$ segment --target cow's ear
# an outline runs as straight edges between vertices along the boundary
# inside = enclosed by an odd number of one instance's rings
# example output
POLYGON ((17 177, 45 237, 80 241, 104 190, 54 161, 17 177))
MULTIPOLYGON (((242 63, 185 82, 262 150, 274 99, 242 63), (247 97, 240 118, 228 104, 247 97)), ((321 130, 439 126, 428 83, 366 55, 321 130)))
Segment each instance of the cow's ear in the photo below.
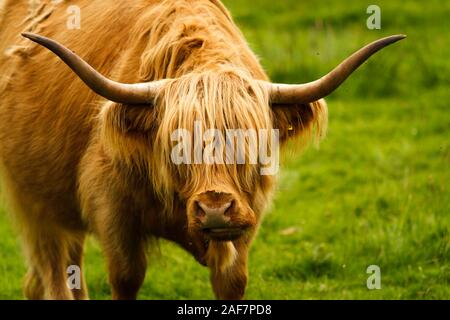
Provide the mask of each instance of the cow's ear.
POLYGON ((273 125, 275 129, 279 129, 280 142, 286 142, 291 138, 300 137, 304 138, 311 137, 313 133, 315 137, 320 138, 324 136, 326 132, 327 122, 327 106, 324 99, 307 104, 289 105, 272 105, 273 119, 273 125))
POLYGON ((156 113, 152 106, 138 105, 131 105, 115 103, 112 103, 107 107, 106 114, 104 114, 105 125, 110 126, 116 132, 123 134, 135 134, 150 133, 157 127, 156 120, 156 113))

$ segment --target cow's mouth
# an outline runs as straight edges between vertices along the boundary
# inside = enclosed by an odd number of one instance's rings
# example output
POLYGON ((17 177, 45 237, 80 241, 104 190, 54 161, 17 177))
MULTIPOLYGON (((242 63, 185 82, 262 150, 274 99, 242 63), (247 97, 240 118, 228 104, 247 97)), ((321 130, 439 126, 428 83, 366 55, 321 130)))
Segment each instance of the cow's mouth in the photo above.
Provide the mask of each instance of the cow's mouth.
POLYGON ((206 236, 206 237, 216 241, 231 241, 236 240, 243 235, 245 230, 243 228, 235 227, 225 227, 223 228, 206 228, 202 229, 202 231, 206 236))

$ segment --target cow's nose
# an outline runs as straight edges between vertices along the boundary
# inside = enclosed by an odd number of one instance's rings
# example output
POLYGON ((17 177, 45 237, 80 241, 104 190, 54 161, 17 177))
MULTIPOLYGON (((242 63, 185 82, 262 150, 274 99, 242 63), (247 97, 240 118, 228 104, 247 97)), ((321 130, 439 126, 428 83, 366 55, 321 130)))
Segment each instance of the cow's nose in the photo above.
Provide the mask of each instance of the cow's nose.
POLYGON ((212 191, 207 191, 207 192, 200 194, 195 201, 196 208, 195 212, 196 216, 197 225, 199 229, 204 235, 208 239, 216 241, 232 241, 237 239, 242 236, 246 229, 246 227, 236 222, 236 218, 239 214, 239 207, 237 199, 228 193, 212 191))
POLYGON ((233 204, 233 201, 229 201, 222 203, 212 205, 201 201, 198 201, 197 203, 199 211, 199 217, 202 224, 201 228, 206 231, 214 229, 221 229, 229 227, 230 217, 227 213, 228 210, 230 210, 233 204))

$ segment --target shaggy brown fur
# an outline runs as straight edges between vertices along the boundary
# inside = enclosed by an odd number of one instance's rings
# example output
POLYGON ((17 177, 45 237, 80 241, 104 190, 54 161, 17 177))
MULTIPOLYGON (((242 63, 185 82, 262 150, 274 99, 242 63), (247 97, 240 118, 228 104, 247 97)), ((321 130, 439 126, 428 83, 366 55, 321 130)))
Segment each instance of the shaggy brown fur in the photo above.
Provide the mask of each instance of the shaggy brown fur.
POLYGON ((86 234, 91 231, 98 237, 107 260, 113 299, 131 299, 136 297, 145 275, 147 241, 152 238, 164 238, 175 242, 190 252, 198 261, 211 269, 211 281, 216 297, 224 299, 243 299, 247 280, 247 258, 248 250, 274 186, 274 176, 259 176, 258 165, 175 165, 170 161, 171 131, 180 128, 192 129, 194 120, 200 120, 204 128, 279 129, 282 141, 301 134, 309 135, 316 125, 318 137, 323 134, 326 123, 326 107, 323 101, 300 106, 269 106, 267 91, 253 80, 268 78, 227 11, 218 0, 137 0, 132 2, 112 0, 85 0, 69 1, 56 5, 49 1, 41 1, 41 7, 32 6, 28 1, 0 0, 0 67, 0 161, 4 192, 22 234, 29 267, 24 293, 28 298, 83 299, 88 297, 84 280, 81 290, 70 291, 65 285, 67 265, 82 265, 83 247, 86 234), (118 81, 131 83, 171 78, 151 107, 111 103, 95 95, 60 61, 46 50, 20 37, 23 31, 34 31, 55 39, 71 48, 102 73, 118 81), (234 241, 208 241, 196 228, 194 204, 207 191, 225 192, 237 200, 231 216, 233 223, 250 226, 244 236, 234 241), (66 30, 66 3, 79 5, 82 15, 82 30, 66 30))

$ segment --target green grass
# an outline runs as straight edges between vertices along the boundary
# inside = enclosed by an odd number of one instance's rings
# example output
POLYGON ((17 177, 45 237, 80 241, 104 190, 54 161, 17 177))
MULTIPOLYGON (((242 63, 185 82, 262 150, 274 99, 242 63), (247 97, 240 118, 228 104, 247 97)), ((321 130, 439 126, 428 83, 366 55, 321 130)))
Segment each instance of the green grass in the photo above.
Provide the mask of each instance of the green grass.
MULTIPOLYGON (((319 1, 229 0, 225 2, 273 80, 289 82, 305 82, 319 77, 360 46, 382 36, 399 33, 407 34, 408 38, 378 54, 367 63, 328 99, 330 114, 329 134, 318 149, 310 148, 302 155, 290 155, 284 163, 274 204, 267 214, 250 254, 250 279, 247 295, 248 299, 450 299, 450 198, 449 194, 450 134, 450 40, 449 31, 450 3, 445 1, 376 1, 382 10, 382 29, 372 31, 365 28, 367 1, 319 1), (366 268, 373 263, 381 268, 381 290, 368 290, 366 268)), ((162 242, 160 253, 152 254, 145 283, 140 293, 140 299, 213 299, 206 269, 197 264, 190 256, 172 244, 162 242)), ((22 299, 21 284, 25 269, 17 238, 6 215, 0 215, 0 298, 22 299)), ((86 270, 91 298, 107 299, 110 295, 102 254, 95 241, 89 240, 86 270)))

